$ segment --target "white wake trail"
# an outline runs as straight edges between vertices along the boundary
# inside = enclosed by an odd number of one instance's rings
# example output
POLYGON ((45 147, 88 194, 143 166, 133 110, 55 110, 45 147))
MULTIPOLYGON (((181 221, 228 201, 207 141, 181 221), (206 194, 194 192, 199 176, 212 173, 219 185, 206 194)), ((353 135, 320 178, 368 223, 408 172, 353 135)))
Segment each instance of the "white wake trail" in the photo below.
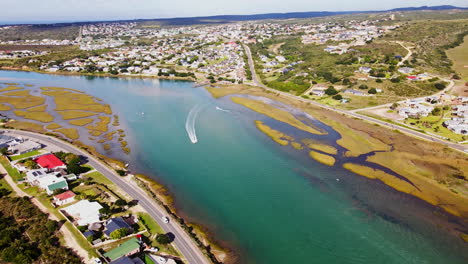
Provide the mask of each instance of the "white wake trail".
POLYGON ((225 109, 219 108, 221 107, 216 106, 216 109, 220 111, 227 112, 231 113, 230 112, 230 111, 225 109))
POLYGON ((189 137, 189 138, 193 144, 197 143, 198 141, 195 128, 195 122, 199 112, 200 112, 201 108, 201 106, 199 105, 197 105, 191 109, 187 117, 187 119, 185 125, 186 130, 189 137))

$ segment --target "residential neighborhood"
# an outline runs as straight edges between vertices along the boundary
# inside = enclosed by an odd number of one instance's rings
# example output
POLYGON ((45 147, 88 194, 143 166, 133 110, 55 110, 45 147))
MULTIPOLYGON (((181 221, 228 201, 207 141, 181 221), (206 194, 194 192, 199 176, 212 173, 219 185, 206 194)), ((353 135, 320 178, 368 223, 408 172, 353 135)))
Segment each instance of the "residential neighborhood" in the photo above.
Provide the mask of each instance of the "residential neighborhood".
POLYGON ((74 239, 81 240, 86 244, 90 254, 96 256, 89 263, 115 263, 119 264, 144 263, 145 258, 157 263, 176 263, 175 260, 180 260, 180 254, 170 243, 171 239, 153 219, 133 201, 128 201, 126 195, 115 187, 110 186, 100 173, 83 162, 83 157, 70 153, 63 152, 54 147, 50 147, 28 138, 11 136, 3 133, 0 136, 0 150, 5 156, 2 161, 2 165, 17 176, 15 180, 18 187, 26 192, 40 197, 46 208, 54 208, 47 213, 59 215, 69 222, 77 235, 74 239))

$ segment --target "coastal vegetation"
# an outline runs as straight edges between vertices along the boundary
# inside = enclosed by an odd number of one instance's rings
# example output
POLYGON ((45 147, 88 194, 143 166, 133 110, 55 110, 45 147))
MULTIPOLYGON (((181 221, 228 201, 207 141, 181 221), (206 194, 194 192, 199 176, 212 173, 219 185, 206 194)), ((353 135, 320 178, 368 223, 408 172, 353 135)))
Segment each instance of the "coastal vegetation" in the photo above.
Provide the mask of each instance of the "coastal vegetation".
POLYGON ((25 111, 17 110, 13 112, 16 115, 22 117, 26 119, 35 120, 44 123, 49 123, 53 121, 54 121, 54 117, 48 113, 46 112, 39 112, 25 111))
POLYGON ((297 128, 302 130, 314 134, 321 135, 324 133, 312 127, 305 124, 299 120, 287 111, 273 106, 267 103, 262 102, 257 100, 240 97, 231 97, 231 100, 236 103, 244 106, 256 112, 263 114, 281 122, 283 122, 297 128))
POLYGON ((69 121, 70 124, 78 126, 84 126, 93 122, 94 122, 94 119, 92 118, 84 118, 80 119, 74 119, 69 121))
MULTIPOLYGON (((410 194, 441 207, 451 214, 463 217, 468 216, 468 195, 466 188, 468 162, 463 153, 457 152, 439 144, 422 140, 356 119, 350 118, 334 112, 315 107, 315 106, 266 92, 262 89, 245 85, 232 89, 216 88, 207 90, 224 96, 235 94, 248 94, 265 97, 301 109, 337 131, 342 136, 336 143, 348 150, 345 155, 351 157, 355 157, 377 151, 374 155, 368 156, 368 161, 376 163, 392 170, 413 182, 418 187, 419 191, 413 191, 413 186, 389 174, 379 170, 375 171, 380 180, 385 179, 386 183, 393 184, 396 190, 406 190, 410 194)), ((347 168, 360 175, 368 175, 374 173, 373 169, 362 165, 358 167, 347 165, 347 168)))
POLYGON ((264 133, 277 143, 284 146, 288 145, 290 141, 294 141, 292 137, 285 134, 266 125, 262 122, 257 120, 255 123, 257 127, 260 131, 264 133))
POLYGON ((323 152, 327 154, 336 155, 338 151, 337 150, 335 147, 329 145, 323 144, 315 140, 309 139, 305 139, 301 141, 305 144, 305 145, 311 149, 316 150, 323 152))
POLYGON ((334 166, 335 162, 335 158, 329 155, 314 151, 313 150, 309 152, 310 157, 319 162, 328 166, 334 166))
POLYGON ((62 134, 66 137, 73 140, 79 139, 79 136, 78 131, 74 128, 60 128, 53 131, 55 131, 62 134))
POLYGON ((37 262, 44 263, 53 263, 59 259, 64 263, 76 264, 81 263, 80 258, 71 250, 60 245, 58 234, 59 224, 55 221, 49 220, 47 215, 42 212, 27 198, 7 197, 0 198, 0 228, 1 232, 0 255, 0 260, 11 263, 33 263, 37 262))

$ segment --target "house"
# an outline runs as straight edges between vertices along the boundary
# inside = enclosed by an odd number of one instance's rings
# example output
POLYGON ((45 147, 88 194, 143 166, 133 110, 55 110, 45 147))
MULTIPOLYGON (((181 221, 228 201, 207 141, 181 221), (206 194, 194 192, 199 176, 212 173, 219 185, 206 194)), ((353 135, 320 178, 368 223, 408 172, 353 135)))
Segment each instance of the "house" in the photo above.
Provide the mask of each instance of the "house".
POLYGON ((369 73, 372 69, 369 67, 360 67, 359 70, 359 72, 364 73, 369 73))
POLYGON ((411 74, 414 70, 413 68, 407 67, 402 67, 398 69, 398 73, 399 72, 403 74, 411 74))
POLYGON ((133 258, 130 258, 126 256, 125 256, 109 263, 112 264, 144 264, 144 263, 141 259, 137 257, 133 258))
POLYGON ((110 236, 110 234, 114 231, 123 228, 125 228, 131 233, 130 231, 134 231, 133 230, 129 224, 121 217, 116 217, 118 218, 114 218, 107 220, 106 225, 106 229, 104 232, 109 238, 110 236))
POLYGON ((53 169, 61 168, 65 169, 66 167, 65 163, 64 163, 53 154, 45 154, 47 155, 43 155, 33 160, 42 168, 53 169))
POLYGON ((130 256, 139 252, 141 247, 140 241, 135 237, 121 244, 117 247, 105 253, 103 255, 111 261, 113 261, 120 259, 118 258, 126 257, 130 256))
POLYGON ((53 198, 53 203, 57 206, 61 206, 72 202, 76 200, 75 199, 76 194, 71 191, 66 191, 66 192, 56 195, 53 198))
POLYGON ((342 92, 344 93, 351 94, 357 96, 370 96, 370 95, 361 91, 356 90, 352 89, 347 89, 342 92))
POLYGON ((99 219, 100 215, 99 210, 103 207, 97 202, 91 202, 87 200, 82 200, 61 210, 65 211, 69 215, 73 217, 79 226, 92 224, 101 220, 99 219))
POLYGON ((48 169, 37 169, 35 170, 29 170, 26 174, 26 181, 30 183, 31 185, 35 185, 35 186, 39 185, 39 179, 47 176, 48 174, 49 176, 48 169))
POLYGON ((176 264, 176 263, 173 259, 167 258, 160 256, 151 256, 151 258, 155 263, 160 264, 176 264))
POLYGON ((0 134, 0 148, 8 148, 10 144, 14 142, 15 141, 17 140, 15 139, 17 138, 6 135, 0 134))
POLYGON ((68 190, 68 184, 66 180, 62 178, 54 177, 56 178, 44 178, 50 181, 46 183, 45 182, 45 187, 42 189, 45 189, 48 195, 52 195, 56 190, 68 190))
POLYGON ((9 146, 8 150, 12 153, 19 154, 19 155, 27 153, 32 151, 37 150, 42 148, 42 145, 33 141, 32 141, 26 140, 28 141, 24 141, 17 144, 13 144, 9 146))

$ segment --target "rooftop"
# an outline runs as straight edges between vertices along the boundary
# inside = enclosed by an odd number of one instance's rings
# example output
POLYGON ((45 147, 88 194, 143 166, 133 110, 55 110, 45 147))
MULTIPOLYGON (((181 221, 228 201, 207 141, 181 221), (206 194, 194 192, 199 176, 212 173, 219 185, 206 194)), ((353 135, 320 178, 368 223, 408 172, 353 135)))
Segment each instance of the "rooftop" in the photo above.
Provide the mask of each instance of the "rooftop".
POLYGON ((121 244, 117 247, 107 252, 103 254, 112 261, 131 253, 136 250, 140 248, 140 241, 136 238, 134 237, 121 244))
POLYGON ((53 154, 48 154, 39 157, 34 160, 37 163, 43 168, 51 169, 62 166, 65 166, 65 164, 53 154))

